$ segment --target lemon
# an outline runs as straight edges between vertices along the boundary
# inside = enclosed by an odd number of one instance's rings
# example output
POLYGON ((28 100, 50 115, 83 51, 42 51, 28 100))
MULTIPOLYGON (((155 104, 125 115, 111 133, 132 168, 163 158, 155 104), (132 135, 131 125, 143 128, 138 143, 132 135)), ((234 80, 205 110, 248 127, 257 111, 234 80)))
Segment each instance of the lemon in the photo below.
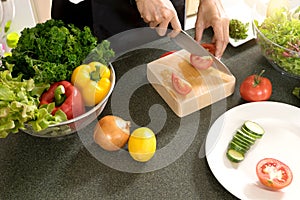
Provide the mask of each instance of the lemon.
POLYGON ((19 34, 16 32, 12 32, 8 34, 6 38, 6 42, 8 46, 8 47, 13 48, 15 48, 18 42, 19 38, 19 34))
POLYGON ((132 158, 137 161, 142 162, 146 162, 150 160, 153 156, 155 154, 156 148, 156 139, 155 135, 152 130, 146 127, 140 127, 142 128, 138 128, 133 131, 129 138, 128 145, 128 150, 132 158))

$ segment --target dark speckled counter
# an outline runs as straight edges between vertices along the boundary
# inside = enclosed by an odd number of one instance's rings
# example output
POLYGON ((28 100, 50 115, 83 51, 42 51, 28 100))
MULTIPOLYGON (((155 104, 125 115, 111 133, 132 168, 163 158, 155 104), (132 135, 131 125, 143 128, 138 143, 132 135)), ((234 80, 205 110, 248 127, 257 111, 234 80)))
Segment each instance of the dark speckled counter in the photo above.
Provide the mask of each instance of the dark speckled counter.
MULTIPOLYGON (((22 132, 10 135, 5 139, 0 139, 0 199, 6 200, 55 199, 174 199, 237 199, 228 192, 217 180, 212 173, 205 158, 199 158, 199 152, 210 126, 216 118, 225 111, 220 111, 211 117, 211 105, 195 113, 201 115, 198 131, 193 141, 184 153, 174 162, 164 168, 146 173, 129 173, 113 169, 98 161, 84 146, 78 134, 74 134, 65 138, 53 139, 44 139, 31 136, 22 132)), ((221 102, 226 103, 226 110, 238 105, 245 103, 240 97, 238 88, 242 80, 248 75, 259 72, 266 68, 265 76, 273 82, 273 93, 270 100, 286 103, 300 107, 300 101, 290 93, 295 86, 300 86, 300 81, 282 75, 273 69, 260 52, 259 48, 253 40, 235 49, 229 45, 224 54, 222 60, 237 79, 235 93, 221 102)), ((169 119, 166 123, 166 131, 160 136, 158 135, 158 146, 162 147, 175 136, 170 130, 177 126, 178 118, 167 107, 160 97, 150 85, 144 85, 130 99, 130 113, 135 123, 142 126, 148 123, 149 118, 147 114, 150 104, 159 102, 165 108, 169 119)), ((163 51, 150 48, 142 48, 128 53, 115 61, 114 66, 118 77, 122 77, 124 73, 135 66, 147 63, 157 58, 163 51)), ((111 113, 110 100, 100 117, 111 113)), ((209 29, 205 34, 203 40, 208 42, 211 35, 209 29)), ((86 134, 90 133, 95 123, 85 128, 86 134)), ((161 47, 169 44, 162 42, 161 47)), ((193 35, 193 29, 188 32, 193 35)))

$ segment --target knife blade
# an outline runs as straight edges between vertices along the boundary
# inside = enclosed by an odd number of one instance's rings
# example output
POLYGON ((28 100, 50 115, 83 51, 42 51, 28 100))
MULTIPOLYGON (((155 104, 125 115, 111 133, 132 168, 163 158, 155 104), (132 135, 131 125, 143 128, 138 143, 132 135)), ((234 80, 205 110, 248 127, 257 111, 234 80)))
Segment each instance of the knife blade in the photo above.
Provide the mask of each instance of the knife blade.
POLYGON ((170 40, 174 42, 180 47, 183 49, 184 49, 192 54, 200 56, 210 56, 212 57, 214 61, 212 66, 217 69, 227 74, 232 75, 228 68, 224 65, 221 61, 211 54, 203 47, 193 38, 187 33, 185 31, 181 30, 181 31, 175 34, 169 34, 169 36, 170 40))

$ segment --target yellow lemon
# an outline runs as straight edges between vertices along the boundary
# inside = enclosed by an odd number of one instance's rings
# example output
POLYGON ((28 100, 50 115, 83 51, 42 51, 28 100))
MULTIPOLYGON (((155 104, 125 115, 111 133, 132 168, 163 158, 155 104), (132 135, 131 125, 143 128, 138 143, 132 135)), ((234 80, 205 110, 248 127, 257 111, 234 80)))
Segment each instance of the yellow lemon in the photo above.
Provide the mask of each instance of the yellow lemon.
POLYGON ((152 130, 146 127, 140 127, 142 128, 138 128, 133 131, 129 138, 128 145, 128 150, 132 158, 137 161, 142 162, 146 162, 150 160, 153 156, 155 154, 156 148, 156 139, 155 135, 152 130))
POLYGON ((8 47, 13 48, 15 48, 17 45, 19 38, 19 34, 15 32, 12 32, 8 34, 6 40, 8 47))

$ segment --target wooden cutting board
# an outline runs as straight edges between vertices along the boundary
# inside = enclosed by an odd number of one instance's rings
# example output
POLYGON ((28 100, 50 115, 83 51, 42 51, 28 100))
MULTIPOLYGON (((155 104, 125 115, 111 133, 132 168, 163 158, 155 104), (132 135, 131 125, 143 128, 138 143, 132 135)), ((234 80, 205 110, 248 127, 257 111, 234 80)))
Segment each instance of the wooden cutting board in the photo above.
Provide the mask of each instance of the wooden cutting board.
POLYGON ((183 117, 201 109, 229 96, 234 92, 235 84, 235 78, 223 64, 215 59, 214 60, 223 66, 227 71, 222 70, 222 71, 214 67, 210 67, 204 70, 198 70, 190 64, 190 53, 185 50, 181 50, 147 64, 147 79, 159 94, 169 106, 179 117, 183 117), (176 92, 172 85, 172 81, 171 77, 172 71, 189 82, 192 86, 192 91, 185 96, 176 92))

